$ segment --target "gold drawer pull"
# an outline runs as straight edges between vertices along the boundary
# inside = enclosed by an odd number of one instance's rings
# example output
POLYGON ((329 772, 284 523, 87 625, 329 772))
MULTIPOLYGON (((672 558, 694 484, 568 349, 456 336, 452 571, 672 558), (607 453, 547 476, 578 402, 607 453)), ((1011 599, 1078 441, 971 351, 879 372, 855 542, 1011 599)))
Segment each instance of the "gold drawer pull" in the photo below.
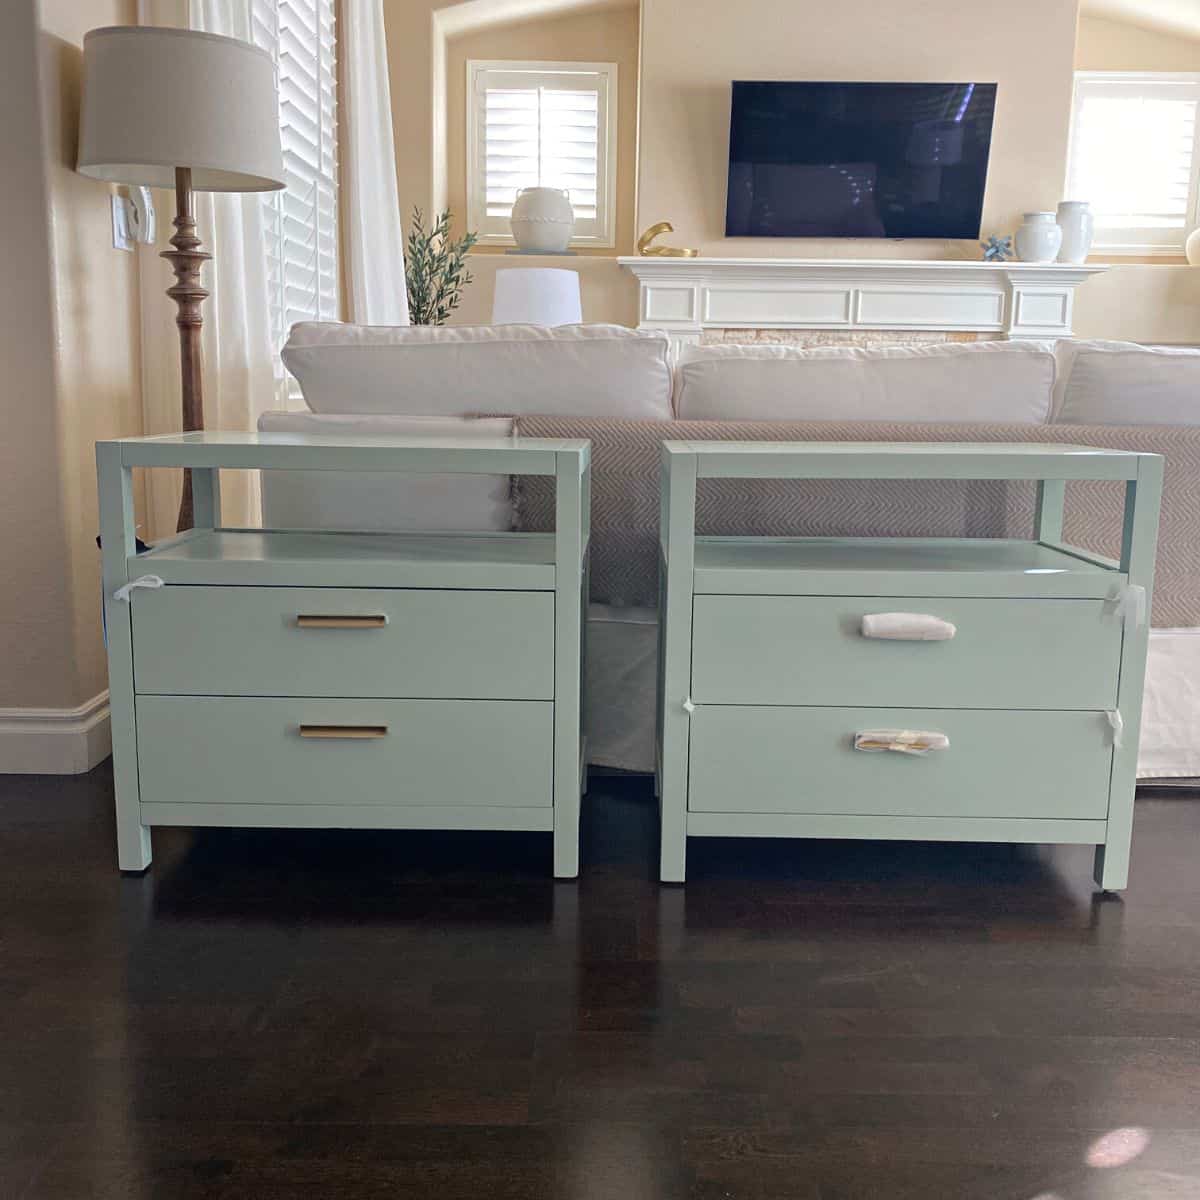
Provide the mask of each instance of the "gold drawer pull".
POLYGON ((300 738, 328 740, 366 740, 384 738, 388 732, 388 725, 331 725, 301 724, 299 728, 300 738))
POLYGON ((384 614, 354 615, 300 614, 296 618, 297 627, 304 629, 374 629, 383 628, 389 619, 384 614))

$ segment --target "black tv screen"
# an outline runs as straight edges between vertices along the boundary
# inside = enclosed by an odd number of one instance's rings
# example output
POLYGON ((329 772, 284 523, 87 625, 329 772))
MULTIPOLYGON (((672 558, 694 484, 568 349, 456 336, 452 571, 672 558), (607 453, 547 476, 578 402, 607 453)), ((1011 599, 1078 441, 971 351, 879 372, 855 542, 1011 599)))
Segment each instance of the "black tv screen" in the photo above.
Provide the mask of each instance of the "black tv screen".
POLYGON ((818 237, 975 239, 979 236, 996 94, 995 83, 733 82, 726 227, 727 237, 818 237))

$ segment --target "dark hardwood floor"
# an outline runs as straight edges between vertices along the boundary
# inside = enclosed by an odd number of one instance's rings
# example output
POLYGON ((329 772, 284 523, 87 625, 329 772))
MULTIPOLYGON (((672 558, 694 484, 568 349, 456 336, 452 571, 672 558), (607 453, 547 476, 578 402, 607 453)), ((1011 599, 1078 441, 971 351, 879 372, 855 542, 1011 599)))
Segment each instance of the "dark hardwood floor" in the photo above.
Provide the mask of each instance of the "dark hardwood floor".
POLYGON ((584 874, 577 884, 551 882, 549 835, 155 831, 155 867, 142 879, 116 873, 108 767, 78 779, 0 778, 0 1195, 4 1200, 374 1198, 805 1200, 1111 1200, 1200 1197, 1200 797, 1161 793, 1138 803, 1132 884, 1123 901, 1093 893, 1089 850, 861 843, 693 842, 686 889, 654 883, 655 805, 645 780, 595 778, 585 808, 584 874))

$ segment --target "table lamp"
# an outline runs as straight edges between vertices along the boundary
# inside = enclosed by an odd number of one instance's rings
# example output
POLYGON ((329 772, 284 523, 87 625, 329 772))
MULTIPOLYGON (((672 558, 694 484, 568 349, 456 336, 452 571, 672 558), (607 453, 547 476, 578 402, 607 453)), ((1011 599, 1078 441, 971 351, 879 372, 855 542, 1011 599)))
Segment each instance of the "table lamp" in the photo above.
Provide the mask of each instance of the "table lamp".
MULTIPOLYGON (((192 30, 121 25, 92 30, 85 36, 79 146, 77 170, 102 181, 176 189, 173 249, 161 253, 173 266, 176 282, 166 293, 176 302, 181 354, 182 425, 185 431, 204 429, 201 365, 201 302, 209 295, 200 282, 201 265, 212 256, 201 250, 193 210, 193 191, 252 192, 285 188, 274 61, 268 53, 241 40, 192 30)), ((193 521, 191 480, 185 471, 178 529, 190 528, 193 521)))
POLYGON ((496 272, 492 324, 527 324, 550 326, 581 323, 582 318, 579 274, 575 271, 555 268, 500 269, 496 272))

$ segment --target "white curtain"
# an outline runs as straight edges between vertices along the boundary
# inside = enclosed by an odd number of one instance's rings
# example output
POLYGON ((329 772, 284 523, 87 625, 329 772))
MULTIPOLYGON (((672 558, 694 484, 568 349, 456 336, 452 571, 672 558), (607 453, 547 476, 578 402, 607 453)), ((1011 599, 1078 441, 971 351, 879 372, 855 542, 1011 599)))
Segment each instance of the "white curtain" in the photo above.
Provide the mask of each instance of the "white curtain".
MULTIPOLYGON (((197 235, 213 259, 203 267, 202 280, 210 295, 202 306, 203 397, 205 426, 212 429, 253 431, 261 412, 285 406, 276 374, 271 331, 262 197, 257 194, 195 193, 197 235)), ((151 434, 177 431, 181 426, 180 377, 174 303, 162 293, 174 281, 169 265, 157 256, 173 232, 174 194, 156 191, 158 245, 140 247, 142 386, 145 432, 151 434)), ((185 27, 251 40, 249 5, 243 0, 142 0, 138 14, 143 24, 185 27)), ((262 522, 258 472, 222 472, 223 517, 225 525, 257 525, 262 522)), ((179 472, 153 471, 147 473, 148 536, 152 539, 174 532, 182 483, 179 472)))
POLYGON ((342 64, 342 211, 344 223, 345 268, 349 294, 346 298, 348 319, 363 324, 409 325, 403 249, 403 235, 397 182, 382 0, 343 0, 339 13, 339 53, 342 64))

